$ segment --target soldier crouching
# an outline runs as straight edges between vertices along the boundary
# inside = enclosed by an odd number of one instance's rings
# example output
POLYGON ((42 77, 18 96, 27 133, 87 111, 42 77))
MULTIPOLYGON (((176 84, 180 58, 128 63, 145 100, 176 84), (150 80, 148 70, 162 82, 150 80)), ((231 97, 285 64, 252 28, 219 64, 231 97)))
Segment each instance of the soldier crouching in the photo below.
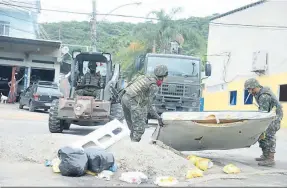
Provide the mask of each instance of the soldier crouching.
POLYGON ((141 138, 145 131, 146 119, 144 110, 149 109, 150 113, 156 116, 158 120, 160 126, 164 126, 161 118, 156 111, 152 105, 152 103, 158 91, 159 86, 161 86, 163 80, 168 74, 168 68, 164 65, 158 65, 154 70, 154 75, 142 75, 137 78, 130 84, 125 88, 124 93, 122 97, 121 102, 125 118, 128 126, 131 132, 130 135, 131 141, 136 142, 140 142, 141 138))

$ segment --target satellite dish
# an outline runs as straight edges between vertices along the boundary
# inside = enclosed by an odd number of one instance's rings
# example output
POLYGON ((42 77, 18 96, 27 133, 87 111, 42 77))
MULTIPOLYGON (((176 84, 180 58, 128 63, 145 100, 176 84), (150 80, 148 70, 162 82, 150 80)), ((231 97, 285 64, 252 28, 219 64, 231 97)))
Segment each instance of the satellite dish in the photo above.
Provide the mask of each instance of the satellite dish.
POLYGON ((69 52, 69 48, 67 46, 63 46, 61 49, 61 51, 63 54, 67 54, 69 52))

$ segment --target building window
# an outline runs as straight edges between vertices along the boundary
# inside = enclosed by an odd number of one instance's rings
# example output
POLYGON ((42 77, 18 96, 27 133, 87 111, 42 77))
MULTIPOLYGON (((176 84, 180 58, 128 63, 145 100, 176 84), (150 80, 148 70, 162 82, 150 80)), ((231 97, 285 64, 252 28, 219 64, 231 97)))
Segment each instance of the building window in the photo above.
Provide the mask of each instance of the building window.
POLYGON ((8 22, 6 22, 0 21, 0 36, 9 36, 10 27, 10 23, 8 22))
POLYGON ((244 104, 247 105, 253 104, 253 95, 251 94, 249 94, 248 90, 244 90, 244 104))
POLYGON ((237 91, 230 91, 230 100, 229 101, 230 105, 236 105, 237 103, 237 91))
POLYGON ((287 102, 287 84, 283 84, 285 85, 280 85, 279 88, 279 101, 282 102, 287 102))

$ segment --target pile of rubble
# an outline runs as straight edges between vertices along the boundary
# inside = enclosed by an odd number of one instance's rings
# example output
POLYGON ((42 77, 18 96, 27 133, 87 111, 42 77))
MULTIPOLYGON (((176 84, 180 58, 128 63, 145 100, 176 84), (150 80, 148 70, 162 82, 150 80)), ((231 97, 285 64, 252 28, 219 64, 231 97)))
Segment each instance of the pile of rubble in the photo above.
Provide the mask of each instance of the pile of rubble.
POLYGON ((185 178, 185 175, 188 169, 192 168, 194 166, 188 160, 182 157, 167 149, 162 148, 162 147, 144 142, 140 142, 138 143, 130 141, 129 136, 116 143, 108 149, 108 150, 114 154, 117 164, 121 170, 126 171, 138 171, 143 173, 150 177, 159 176, 170 176, 178 178, 185 178))

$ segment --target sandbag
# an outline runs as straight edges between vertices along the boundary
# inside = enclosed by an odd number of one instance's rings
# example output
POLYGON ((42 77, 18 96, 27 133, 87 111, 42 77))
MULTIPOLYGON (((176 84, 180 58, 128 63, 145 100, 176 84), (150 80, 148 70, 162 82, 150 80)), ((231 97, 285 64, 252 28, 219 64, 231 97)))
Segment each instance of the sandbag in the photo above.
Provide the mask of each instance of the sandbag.
POLYGON ((91 172, 99 173, 105 170, 108 170, 114 165, 115 161, 113 154, 105 151, 105 150, 97 148, 98 147, 90 147, 85 149, 85 152, 88 158, 88 170, 93 171, 91 172))
POLYGON ((77 177, 82 176, 84 175, 87 169, 87 165, 88 161, 87 155, 85 153, 83 148, 78 148, 66 147, 62 147, 58 152, 58 157, 60 158, 61 162, 59 166, 60 171, 63 176, 77 177))

